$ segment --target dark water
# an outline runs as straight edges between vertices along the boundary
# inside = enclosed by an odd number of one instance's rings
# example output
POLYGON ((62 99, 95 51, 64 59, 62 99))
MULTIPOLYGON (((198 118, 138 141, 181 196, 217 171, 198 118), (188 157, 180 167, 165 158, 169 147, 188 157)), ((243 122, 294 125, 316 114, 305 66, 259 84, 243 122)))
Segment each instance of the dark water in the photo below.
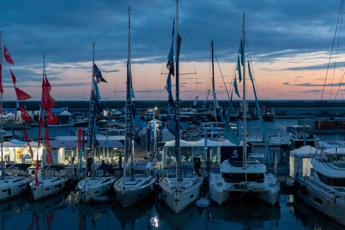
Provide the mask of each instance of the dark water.
POLYGON ((31 202, 26 198, 22 197, 10 202, 0 204, 0 229, 116 229, 226 229, 313 229, 317 230, 326 229, 344 229, 344 227, 339 225, 305 205, 300 200, 294 201, 293 195, 281 195, 280 201, 280 205, 276 207, 272 207, 258 201, 245 199, 232 200, 220 207, 211 206, 210 208, 201 210, 193 206, 178 214, 174 214, 163 204, 155 201, 154 197, 145 200, 130 208, 121 208, 115 201, 102 204, 78 204, 75 200, 73 193, 69 194, 64 193, 38 202, 31 202))

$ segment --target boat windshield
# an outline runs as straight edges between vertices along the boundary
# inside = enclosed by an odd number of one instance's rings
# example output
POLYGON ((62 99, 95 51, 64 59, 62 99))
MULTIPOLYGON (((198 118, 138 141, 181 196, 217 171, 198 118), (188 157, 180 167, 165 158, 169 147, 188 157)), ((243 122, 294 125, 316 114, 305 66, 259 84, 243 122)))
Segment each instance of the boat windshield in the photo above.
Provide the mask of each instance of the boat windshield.
POLYGON ((326 176, 318 172, 317 172, 319 179, 324 183, 331 186, 338 187, 345 187, 345 178, 334 178, 326 176))
POLYGON ((263 183, 264 181, 264 174, 260 173, 246 173, 248 174, 242 173, 223 173, 223 177, 226 182, 231 183, 238 183, 246 181, 250 182, 254 182, 263 183))

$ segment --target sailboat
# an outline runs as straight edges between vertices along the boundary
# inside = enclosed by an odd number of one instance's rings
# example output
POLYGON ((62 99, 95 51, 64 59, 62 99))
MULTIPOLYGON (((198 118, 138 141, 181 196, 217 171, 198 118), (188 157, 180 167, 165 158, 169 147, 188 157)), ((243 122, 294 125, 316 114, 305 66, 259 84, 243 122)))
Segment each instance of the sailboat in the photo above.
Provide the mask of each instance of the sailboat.
MULTIPOLYGON (((245 194, 251 194, 268 203, 274 205, 278 203, 280 188, 277 178, 272 174, 268 173, 265 165, 253 160, 247 160, 247 111, 246 88, 246 79, 245 72, 246 74, 245 49, 246 43, 245 20, 245 14, 243 14, 243 25, 240 49, 237 65, 237 70, 240 71, 242 64, 242 72, 239 77, 243 82, 243 94, 242 98, 243 108, 243 152, 235 151, 229 153, 229 159, 222 162, 220 166, 220 173, 211 173, 209 181, 211 199, 220 205, 229 199, 234 193, 245 194), (238 161, 241 157, 242 154, 242 161, 238 161)), ((250 65, 248 61, 248 70, 250 76, 251 74, 250 65)), ((235 88, 236 94, 238 94, 237 88, 235 88)))
MULTIPOLYGON (((87 158, 87 169, 85 173, 86 177, 79 182, 77 186, 80 201, 86 202, 99 201, 104 201, 109 200, 108 192, 109 194, 112 190, 112 187, 116 179, 110 172, 104 168, 100 171, 104 171, 102 175, 96 175, 93 159, 94 159, 94 147, 97 142, 96 137, 96 113, 100 110, 99 101, 100 97, 98 87, 98 83, 102 82, 106 82, 98 68, 95 63, 95 43, 93 43, 93 63, 91 79, 91 89, 90 102, 88 136, 88 144, 89 154, 87 158)), ((102 166, 101 164, 100 170, 102 166)))
POLYGON ((134 160, 134 151, 133 128, 134 110, 132 102, 133 92, 132 84, 131 63, 131 40, 130 25, 131 27, 130 18, 130 8, 128 8, 128 49, 127 72, 126 109, 126 120, 125 118, 126 125, 126 129, 125 137, 126 135, 125 148, 125 165, 122 177, 114 184, 114 188, 117 201, 124 207, 127 207, 143 199, 153 192, 153 187, 155 180, 153 172, 153 166, 151 162, 140 161, 136 162, 134 160), (130 163, 128 161, 130 155, 130 163))
MULTIPOLYGON (((66 175, 65 166, 59 165, 53 165, 52 157, 50 151, 49 134, 47 125, 50 119, 56 120, 51 110, 54 105, 54 99, 50 96, 51 86, 49 82, 46 74, 45 63, 45 55, 43 55, 43 66, 42 89, 41 115, 41 119, 39 130, 43 127, 43 131, 45 138, 45 145, 42 152, 42 167, 40 171, 41 175, 38 177, 38 167, 36 167, 36 171, 35 180, 30 183, 30 187, 32 196, 34 200, 38 200, 58 193, 62 191, 67 185, 69 181, 70 177, 66 175)), ((39 143, 41 136, 39 132, 39 143)), ((37 165, 38 163, 38 156, 37 158, 37 165)))
MULTIPOLYGON (((167 83, 167 90, 169 94, 169 106, 174 107, 175 113, 174 120, 174 124, 168 125, 168 127, 172 125, 173 132, 175 136, 175 156, 176 160, 175 171, 175 175, 169 175, 161 177, 159 183, 161 190, 163 201, 176 213, 183 211, 188 206, 194 202, 199 196, 199 190, 202 183, 202 178, 192 171, 182 169, 180 149, 180 106, 179 83, 179 57, 181 38, 179 34, 179 0, 176 0, 176 21, 175 25, 176 35, 176 47, 175 52, 176 64, 176 68, 174 72, 173 59, 173 40, 168 59, 168 63, 167 65, 169 72, 167 83), (175 73, 176 83, 176 102, 173 102, 171 88, 171 75, 175 73)), ((174 31, 172 36, 174 39, 174 31)))

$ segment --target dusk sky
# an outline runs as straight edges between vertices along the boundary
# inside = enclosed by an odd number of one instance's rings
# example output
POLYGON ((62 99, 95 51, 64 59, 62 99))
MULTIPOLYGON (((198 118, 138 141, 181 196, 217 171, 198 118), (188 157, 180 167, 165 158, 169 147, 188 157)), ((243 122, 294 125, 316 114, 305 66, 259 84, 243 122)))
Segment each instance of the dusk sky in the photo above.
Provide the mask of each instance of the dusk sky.
MULTIPOLYGON (((42 53, 46 53, 47 73, 53 87, 52 94, 56 100, 85 100, 89 99, 92 53, 92 42, 96 41, 96 62, 108 83, 100 85, 102 98, 106 100, 124 100, 125 78, 125 66, 127 55, 127 6, 132 8, 132 35, 133 83, 137 100, 154 99, 166 100, 167 96, 165 90, 166 70, 165 65, 171 41, 171 31, 172 21, 175 15, 175 0, 60 0, 56 1, 38 0, 31 1, 23 0, 4 1, 0 2, 0 29, 3 33, 3 40, 15 62, 14 69, 18 79, 17 85, 32 95, 34 100, 39 99, 42 74, 42 53)), ((181 73, 196 73, 181 76, 181 93, 183 99, 193 99, 196 95, 201 100, 205 99, 211 85, 210 64, 210 41, 214 39, 216 55, 221 73, 216 63, 216 85, 218 98, 227 99, 225 89, 221 76, 222 72, 228 88, 231 89, 235 71, 235 63, 240 39, 242 12, 246 12, 246 24, 248 43, 248 57, 252 62, 258 92, 260 99, 313 99, 320 100, 341 1, 337 0, 232 0, 180 0, 180 33, 182 37, 181 60, 181 73)), ((331 62, 337 61, 336 68, 331 65, 328 77, 325 97, 333 99, 338 91, 337 99, 344 99, 343 91, 343 75, 345 60, 343 41, 343 36, 336 43, 336 49, 331 62)), ((6 63, 4 69, 5 100, 13 100, 15 96, 9 73, 9 67, 6 63)), ((344 27, 341 24, 339 36, 343 35, 344 27)))

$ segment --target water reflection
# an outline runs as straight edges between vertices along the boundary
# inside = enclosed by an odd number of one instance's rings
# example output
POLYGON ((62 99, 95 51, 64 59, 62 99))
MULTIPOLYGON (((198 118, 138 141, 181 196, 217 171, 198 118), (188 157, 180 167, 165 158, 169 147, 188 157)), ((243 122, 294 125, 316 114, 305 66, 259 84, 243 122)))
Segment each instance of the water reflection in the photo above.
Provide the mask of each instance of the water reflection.
POLYGON ((156 200, 154 196, 150 197, 135 205, 128 208, 122 208, 116 201, 99 204, 86 204, 78 203, 76 193, 65 191, 60 194, 41 201, 32 202, 28 196, 19 197, 13 201, 0 203, 0 229, 81 229, 191 229, 283 229, 311 229, 315 230, 344 229, 344 227, 335 223, 327 217, 317 212, 299 200, 294 201, 294 195, 281 195, 280 206, 272 207, 256 200, 244 199, 232 200, 222 206, 218 207, 212 205, 206 209, 199 209, 194 206, 191 206, 181 213, 175 214, 163 203, 156 200))

